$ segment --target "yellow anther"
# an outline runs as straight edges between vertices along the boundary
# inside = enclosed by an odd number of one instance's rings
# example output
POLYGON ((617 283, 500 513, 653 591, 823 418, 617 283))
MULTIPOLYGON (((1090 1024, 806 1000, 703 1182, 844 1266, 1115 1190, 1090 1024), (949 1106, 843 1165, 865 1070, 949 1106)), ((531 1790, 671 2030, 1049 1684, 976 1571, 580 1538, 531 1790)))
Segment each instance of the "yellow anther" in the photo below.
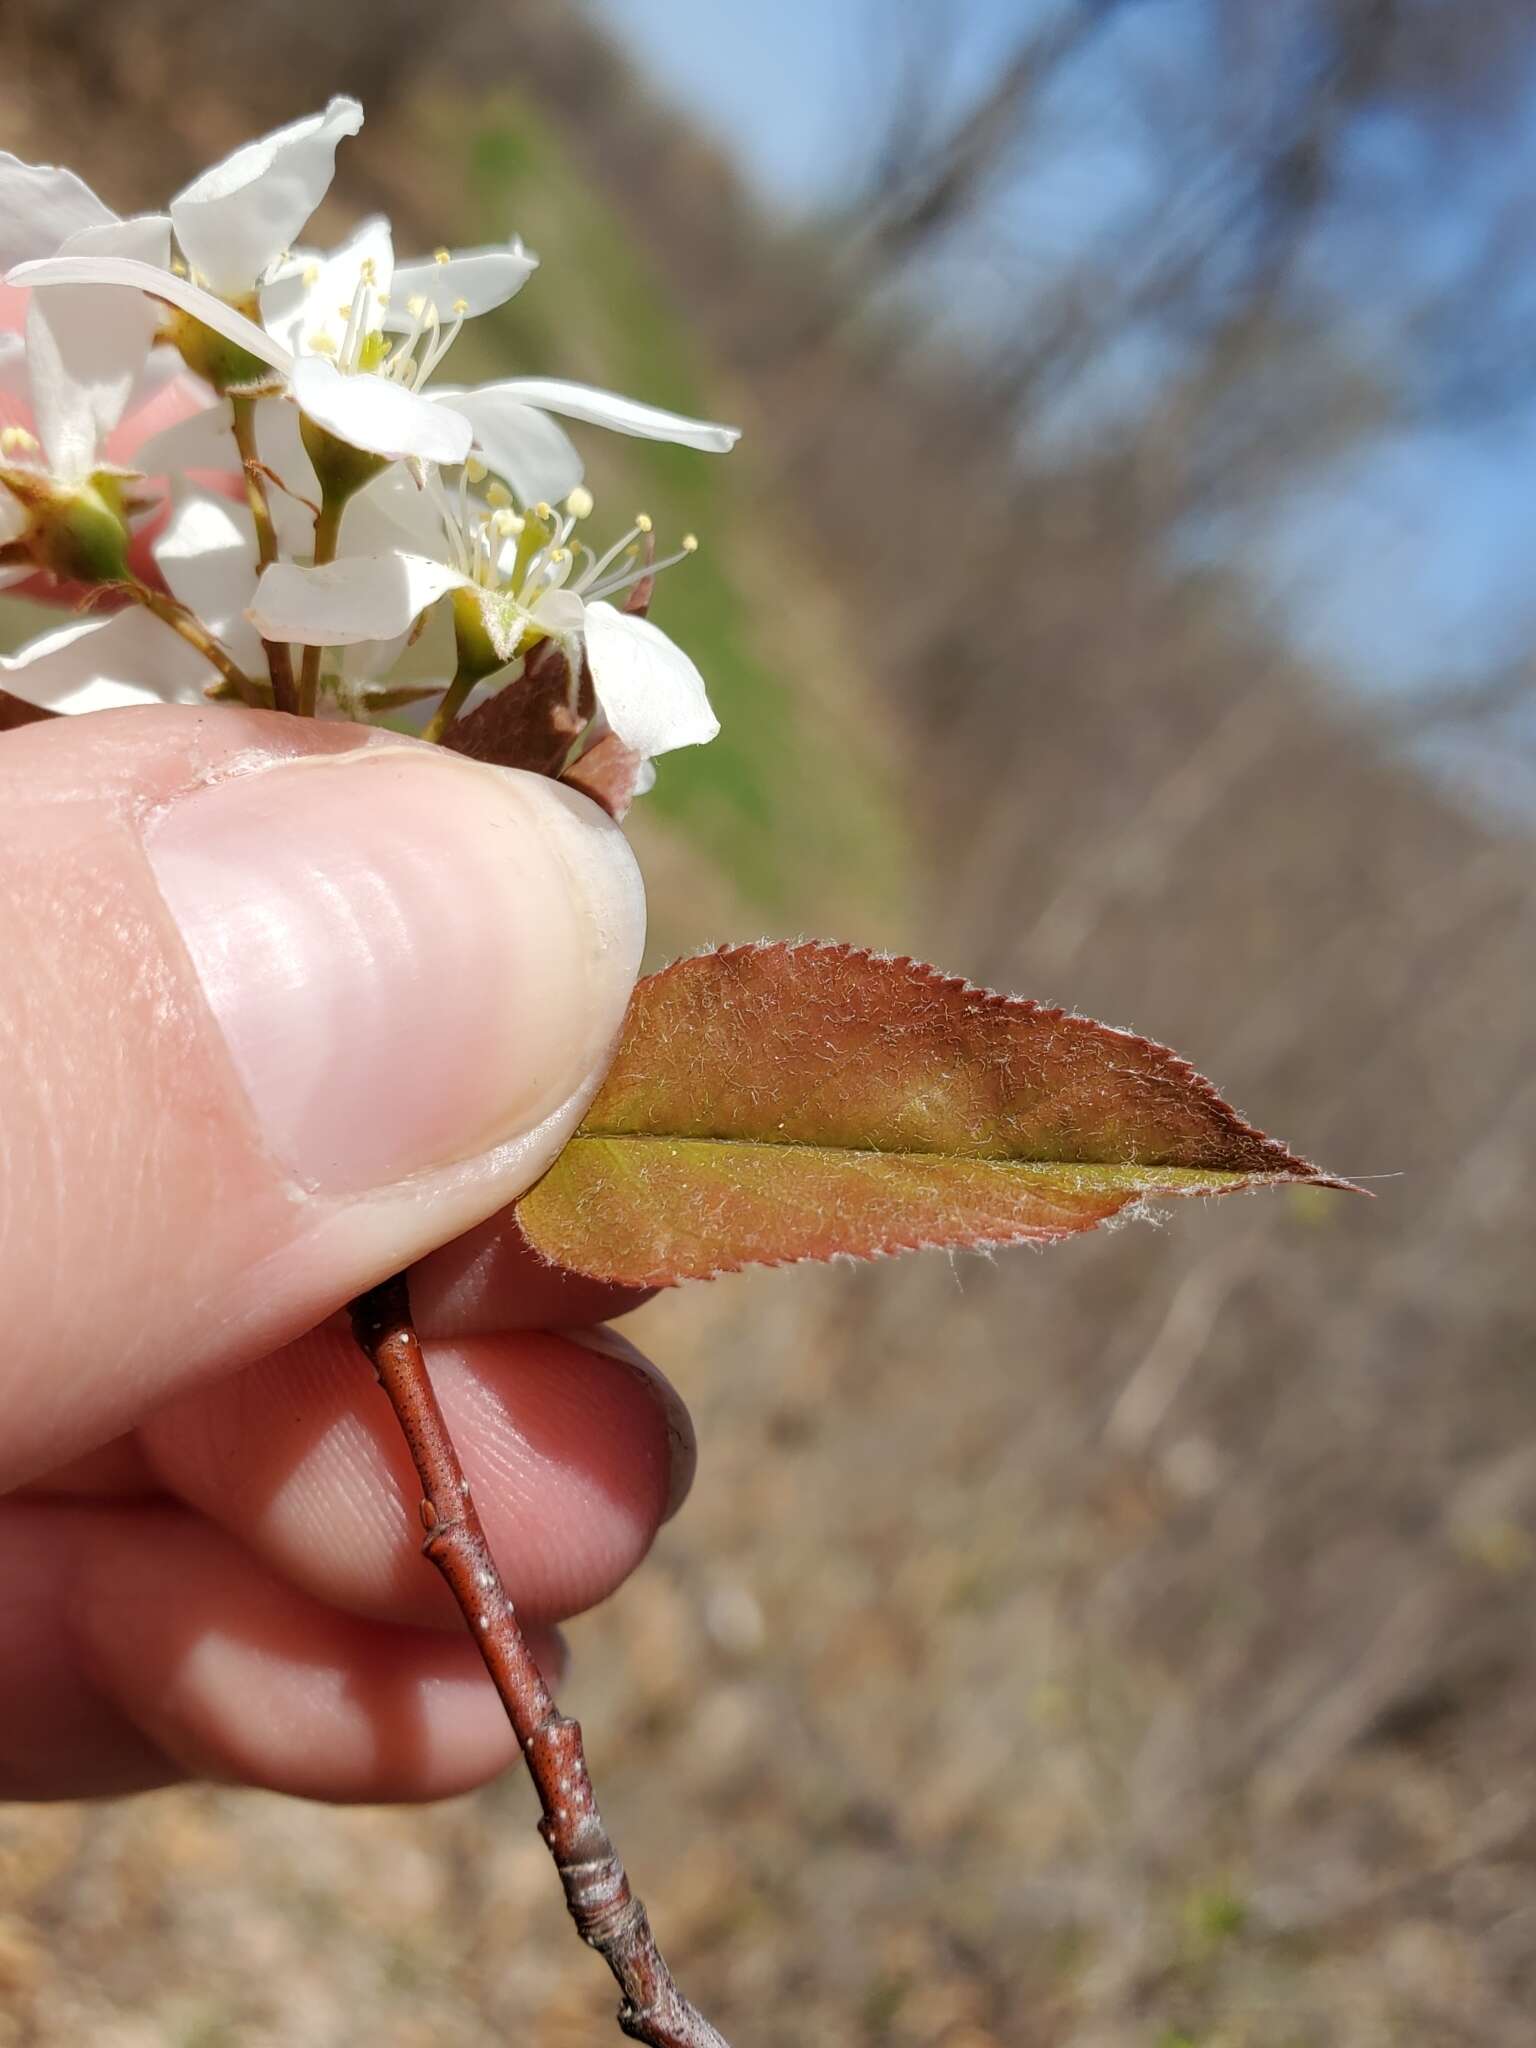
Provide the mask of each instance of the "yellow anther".
POLYGON ((35 436, 25 428, 18 425, 13 425, 0 430, 0 454, 33 454, 39 452, 40 444, 35 436))
POLYGON ((360 265, 359 272, 360 282, 372 287, 376 282, 376 262, 372 257, 365 257, 360 265))
POLYGON ((698 537, 691 532, 683 536, 680 544, 682 549, 690 554, 698 550, 699 544, 698 537))
POLYGON ((448 264, 451 259, 451 251, 445 247, 439 247, 433 253, 433 262, 440 266, 448 264))
POLYGON ((589 517, 593 511, 595 502, 591 493, 585 486, 577 485, 568 495, 565 501, 565 509, 572 518, 580 520, 589 517))
POLYGON ((509 508, 501 508, 494 513, 489 523, 492 531, 500 538, 514 538, 523 532, 524 520, 509 508))
POLYGON ((509 509, 513 503, 512 495, 505 485, 498 480, 493 480, 486 491, 487 502, 495 509, 509 509))
POLYGON ((476 485, 483 482, 488 472, 484 463, 476 456, 472 454, 466 458, 464 466, 466 476, 469 482, 476 485))
POLYGON ((334 337, 326 331, 315 333, 310 342, 311 350, 322 355, 335 356, 338 352, 338 345, 334 337))
POLYGON ((419 319, 427 312, 427 298, 421 294, 412 294, 407 301, 407 312, 414 318, 419 319))
POLYGON ((653 520, 647 513, 640 512, 635 515, 634 525, 641 534, 650 534, 653 529, 653 520))
POLYGON ((545 501, 541 500, 533 508, 535 517, 546 524, 553 518, 552 507, 545 501))
POLYGON ((304 268, 301 274, 301 280, 306 288, 313 289, 321 279, 321 266, 315 262, 310 262, 304 268))
POLYGON ((557 547, 551 551, 550 559, 551 563, 560 563, 570 560, 570 551, 563 547, 557 547))
POLYGON ((462 318, 468 315, 469 309, 469 303, 467 299, 461 296, 454 300, 451 310, 457 318, 462 318))
POLYGON ((338 316, 344 321, 350 321, 354 309, 353 302, 348 301, 337 308, 338 316))

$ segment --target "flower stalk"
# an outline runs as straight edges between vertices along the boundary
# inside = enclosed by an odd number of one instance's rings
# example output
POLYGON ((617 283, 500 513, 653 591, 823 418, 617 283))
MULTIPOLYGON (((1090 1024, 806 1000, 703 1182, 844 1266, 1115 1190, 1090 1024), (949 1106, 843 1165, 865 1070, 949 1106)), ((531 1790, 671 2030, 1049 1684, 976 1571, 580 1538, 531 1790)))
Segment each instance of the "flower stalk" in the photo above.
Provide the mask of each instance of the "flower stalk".
POLYGON ((350 1305, 354 1332, 396 1414, 420 1481, 424 1551, 453 1591, 519 1742, 544 1814, 538 1827, 560 1875, 569 1911, 582 1939, 603 1957, 622 1992, 617 2022, 625 2035, 652 2048, 729 2048, 723 2037, 681 1994, 655 1941, 643 1903, 634 1895, 597 1806, 577 1722, 561 1714, 525 1638, 496 1566, 429 1375, 411 1315, 407 1279, 397 1274, 350 1305))
MULTIPOLYGON (((350 492, 326 488, 323 493, 320 510, 316 517, 313 562, 317 568, 333 563, 338 553, 341 523, 350 492)), ((323 648, 319 643, 305 646, 299 678, 297 709, 300 716, 312 717, 316 714, 323 648)))
POLYGON ((224 685, 246 705, 259 706, 263 700, 258 687, 214 636, 176 599, 130 577, 121 587, 140 605, 176 633, 218 671, 224 685))
MULTIPOLYGON (((276 531, 255 436, 255 399, 243 393, 231 396, 232 430, 245 480, 246 494, 256 536, 259 567, 263 570, 279 559, 276 531)), ((272 685, 274 708, 292 714, 300 708, 290 646, 284 641, 263 640, 262 644, 272 685)))

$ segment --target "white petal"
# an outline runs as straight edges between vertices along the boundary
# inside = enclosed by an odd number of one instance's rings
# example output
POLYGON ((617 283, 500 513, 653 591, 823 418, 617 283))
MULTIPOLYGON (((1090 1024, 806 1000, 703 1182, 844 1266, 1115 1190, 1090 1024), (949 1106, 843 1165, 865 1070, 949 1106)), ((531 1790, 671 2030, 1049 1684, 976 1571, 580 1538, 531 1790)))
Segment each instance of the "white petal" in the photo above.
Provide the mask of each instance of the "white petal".
POLYGON ((378 216, 363 223, 341 247, 316 263, 297 267, 285 266, 282 275, 263 289, 261 296, 262 321, 268 332, 298 355, 313 351, 322 336, 339 348, 348 328, 350 310, 361 287, 365 264, 372 268, 373 290, 367 331, 376 331, 384 324, 382 300, 390 295, 393 272, 392 236, 388 221, 378 216))
POLYGON ((69 236, 81 229, 112 222, 117 217, 75 174, 57 167, 28 165, 9 153, 0 151, 0 273, 25 260, 52 256, 69 236))
POLYGON ((258 635, 244 615, 254 595, 258 569, 258 555, 250 509, 223 497, 191 490, 182 495, 152 552, 174 596, 223 642, 239 665, 249 672, 263 667, 263 657, 258 635))
POLYGON ((581 480, 584 472, 581 457, 562 428, 544 413, 505 394, 506 386, 490 386, 472 390, 439 392, 438 399, 471 422, 476 446, 490 471, 506 483, 524 504, 560 503, 581 480))
POLYGON ((441 562, 401 553, 378 556, 349 556, 331 564, 309 569, 282 562, 271 566, 261 576, 248 616, 266 638, 312 645, 347 645, 369 640, 391 640, 407 632, 420 613, 451 589, 466 585, 468 580, 441 562))
POLYGON ((579 595, 572 591, 553 589, 543 593, 532 606, 529 615, 546 633, 555 638, 567 638, 582 631, 586 609, 579 595))
MULTIPOLYGON (((158 322, 155 305, 138 294, 102 293, 89 286, 58 286, 34 290, 27 310, 26 341, 37 430, 54 476, 74 480, 86 478, 103 460, 105 438, 120 421, 146 365, 158 322)), ((71 237, 60 253, 66 257, 120 257, 161 266, 169 259, 169 220, 163 215, 87 227, 71 237)))
POLYGON ((172 476, 189 471, 212 472, 238 472, 240 464, 232 433, 230 406, 225 400, 189 415, 145 440, 135 452, 135 465, 147 476, 172 476))
POLYGON ((491 246, 452 253, 446 262, 429 259, 402 265, 397 269, 386 326, 397 331, 408 329, 414 320, 408 309, 412 298, 421 297, 434 305, 441 320, 447 322, 462 312, 465 317, 477 317, 505 303, 522 287, 539 263, 537 258, 516 240, 504 247, 491 246))
MULTIPOLYGON (((22 537, 28 529, 29 519, 23 506, 5 486, 0 485, 0 547, 22 537)), ((19 576, 10 579, 19 580, 34 573, 32 565, 21 565, 19 576)))
POLYGON ((472 439, 470 422, 454 410, 408 390, 405 386, 375 374, 345 375, 324 357, 300 357, 293 368, 293 394, 304 414, 352 447, 394 459, 410 457, 447 466, 464 462, 472 439))
POLYGON ((410 634, 383 643, 357 644, 342 652, 342 671, 361 680, 380 680, 387 676, 392 685, 446 687, 454 674, 457 662, 455 622, 451 605, 439 604, 429 610, 424 621, 410 634))
POLYGON ((435 499, 441 495, 420 488, 403 468, 395 467, 381 473, 349 502, 345 517, 345 543, 348 553, 379 554, 401 549, 441 560, 445 551, 444 523, 435 499))
MULTIPOLYGON (((20 334, 0 332, 0 396, 10 399, 30 401, 30 377, 27 366, 25 342, 20 334)), ((13 417, 14 408, 6 408, 5 416, 0 419, 0 425, 19 424, 13 417)))
POLYGON ((269 480, 267 493, 281 556, 305 556, 313 547, 314 507, 322 495, 308 452, 303 446, 299 407, 289 399, 273 397, 259 401, 256 408, 256 439, 258 456, 280 483, 269 480))
POLYGON ((729 452, 741 435, 738 428, 695 420, 583 384, 548 378, 520 378, 486 387, 481 396, 494 392, 532 406, 640 438, 668 441, 708 452, 729 452))
POLYGON ((585 607, 585 640, 595 693, 610 726, 626 745, 647 758, 681 746, 706 743, 717 735, 720 726, 710 707, 703 678, 689 657, 648 621, 619 611, 604 601, 585 607))
POLYGON ((241 148, 194 181, 170 205, 179 246, 191 266, 215 291, 234 296, 249 292, 271 265, 294 241, 332 183, 336 145, 344 137, 356 134, 364 121, 361 106, 350 98, 333 98, 323 114, 309 116, 241 148))
POLYGON ((294 366, 291 353, 256 324, 216 297, 169 270, 123 257, 55 257, 43 261, 23 263, 6 275, 5 283, 34 287, 62 284, 127 287, 170 303, 200 319, 206 326, 286 375, 294 366))
POLYGON ((55 711, 83 712, 160 702, 203 703, 203 685, 217 680, 216 672, 169 627, 136 607, 106 618, 75 622, 42 635, 9 658, 0 657, 4 686, 26 701, 55 711))

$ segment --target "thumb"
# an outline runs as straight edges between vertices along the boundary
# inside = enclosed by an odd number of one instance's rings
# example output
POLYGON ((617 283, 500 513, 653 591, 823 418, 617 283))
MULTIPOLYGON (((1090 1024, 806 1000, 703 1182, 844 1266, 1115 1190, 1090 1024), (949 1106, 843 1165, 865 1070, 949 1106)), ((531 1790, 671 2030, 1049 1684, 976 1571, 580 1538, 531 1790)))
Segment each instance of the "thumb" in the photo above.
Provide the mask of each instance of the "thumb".
POLYGON ((8 1324, 0 1356, 0 1488, 116 1434, 169 1395, 289 1341, 363 1288, 504 1206, 544 1171, 591 1097, 621 1022, 643 942, 643 891, 623 834, 588 800, 542 777, 489 768, 393 735, 235 710, 152 708, 56 719, 0 741, 0 1290, 8 1324))

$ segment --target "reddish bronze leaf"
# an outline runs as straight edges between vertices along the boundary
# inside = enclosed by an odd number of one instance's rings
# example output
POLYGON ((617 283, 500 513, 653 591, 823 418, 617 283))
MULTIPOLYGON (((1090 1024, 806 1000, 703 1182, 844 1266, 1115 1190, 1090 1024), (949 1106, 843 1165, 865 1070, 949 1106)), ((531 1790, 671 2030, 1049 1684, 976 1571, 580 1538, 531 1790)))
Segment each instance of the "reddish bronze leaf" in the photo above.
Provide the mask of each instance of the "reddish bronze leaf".
POLYGON ((547 639, 538 643, 525 658, 523 675, 503 685, 472 712, 453 721, 444 736, 443 745, 478 760, 558 776, 574 742, 592 716, 591 682, 583 675, 580 687, 573 692, 570 666, 558 641, 547 639))
POLYGON ((756 1264, 1058 1239, 1092 1227, 1151 1195, 1205 1195, 1302 1180, 1343 1187, 1242 1120, 1188 1064, 1155 1042, 1023 999, 994 994, 915 962, 817 943, 731 947, 682 961, 639 983, 614 1065, 574 1139, 518 1209, 529 1242, 562 1267, 627 1286, 660 1286, 756 1264))
POLYGON ((638 791, 645 766, 644 758, 628 747, 610 729, 586 748, 576 761, 565 769, 560 779, 581 791, 604 808, 617 822, 625 819, 638 791))

